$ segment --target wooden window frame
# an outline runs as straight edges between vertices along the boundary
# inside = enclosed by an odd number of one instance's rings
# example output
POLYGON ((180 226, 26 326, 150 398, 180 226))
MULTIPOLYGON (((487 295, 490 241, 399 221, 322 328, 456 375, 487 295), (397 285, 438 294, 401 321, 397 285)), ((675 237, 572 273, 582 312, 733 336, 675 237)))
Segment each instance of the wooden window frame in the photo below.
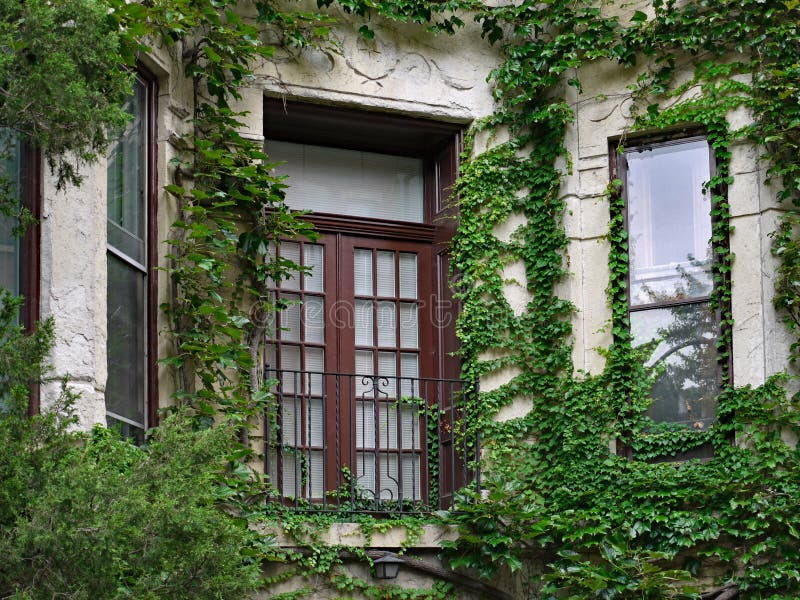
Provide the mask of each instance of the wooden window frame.
MULTIPOLYGON (((707 133, 703 129, 694 127, 648 134, 631 138, 625 137, 610 138, 608 143, 609 169, 611 180, 621 180, 620 196, 623 201, 623 227, 628 233, 629 223, 627 173, 624 162, 620 160, 621 152, 639 148, 649 149, 698 141, 705 141, 709 147, 709 174, 712 179, 716 176, 719 159, 708 141, 707 133)), ((626 310, 629 317, 632 312, 699 304, 712 301, 713 292, 707 296, 682 300, 659 302, 631 306, 631 270, 629 262, 625 274, 626 294, 626 310)), ((719 392, 723 391, 725 385, 733 382, 732 354, 729 339, 728 355, 725 361, 717 361, 717 377, 719 392)), ((660 459, 655 462, 670 461, 679 462, 695 458, 706 459, 713 455, 713 448, 706 444, 698 448, 660 459)), ((730 305, 715 309, 717 328, 715 342, 725 335, 725 326, 722 321, 722 309, 730 309, 730 305)), ((713 249, 722 246, 729 249, 729 236, 720 242, 711 242, 712 252, 712 259, 716 264, 717 254, 713 249)), ((617 453, 630 458, 634 458, 633 450, 627 444, 618 444, 617 453)), ((710 193, 727 197, 727 188, 712 188, 710 193)), ((725 276, 722 281, 714 284, 714 288, 730 285, 729 276, 725 276)), ((718 219, 713 213, 712 206, 711 222, 712 230, 718 219)))
MULTIPOLYGON (((156 77, 144 67, 138 66, 136 70, 136 76, 145 87, 146 97, 147 119, 145 130, 147 147, 145 157, 147 171, 145 181, 146 188, 145 201, 146 228, 145 233, 146 270, 145 291, 145 363, 144 367, 146 379, 145 392, 145 432, 158 424, 158 374, 157 369, 158 337, 158 254, 158 139, 157 134, 158 112, 158 83, 156 77)), ((114 253, 107 249, 107 254, 114 253)))
MULTIPOLYGON (((458 347, 454 324, 458 306, 449 287, 449 260, 446 246, 455 233, 457 210, 447 201, 456 178, 463 139, 462 125, 389 114, 266 98, 264 110, 264 131, 266 140, 304 144, 423 159, 423 221, 419 223, 327 213, 308 214, 304 218, 313 224, 321 236, 317 242, 325 247, 324 261, 326 273, 322 295, 326 302, 343 298, 357 299, 354 289, 340 289, 354 265, 340 264, 342 256, 349 256, 358 245, 358 238, 370 241, 365 245, 377 249, 415 252, 423 247, 431 262, 419 263, 419 279, 427 282, 428 298, 418 297, 426 304, 419 309, 418 378, 458 379, 460 375, 460 361, 451 355, 458 347)), ((337 416, 329 405, 325 413, 326 448, 325 489, 333 489, 330 483, 338 480, 337 469, 355 461, 357 443, 353 420, 336 422, 337 416), (338 439, 345 465, 338 465, 332 457, 338 439)), ((325 372, 355 373, 354 353, 358 345, 344 329, 337 329, 325 318, 325 372)), ((422 450, 420 457, 420 482, 427 481, 428 476, 422 450)), ((335 396, 333 380, 323 383, 328 399, 335 396)), ((373 360, 377 360, 378 340, 373 334, 373 360)), ((279 356, 281 342, 276 338, 275 351, 279 356)), ((305 294, 305 291, 285 290, 289 294, 305 294)), ((399 453, 413 452, 404 447, 399 453)), ((305 346, 303 341, 289 345, 305 346)))
MULTIPOLYGON (((37 327, 40 316, 41 270, 41 154, 35 146, 23 138, 20 142, 20 163, 21 167, 20 186, 21 190, 20 199, 23 207, 29 210, 34 220, 26 229, 20 240, 20 295, 24 297, 20 315, 20 322, 27 333, 33 333, 37 327)), ((40 384, 34 383, 31 387, 28 408, 28 414, 32 416, 40 412, 40 384)))
POLYGON ((460 362, 447 358, 457 347, 452 320, 445 313, 450 306, 457 313, 457 305, 447 284, 449 273, 447 246, 456 230, 457 209, 447 201, 456 178, 463 139, 463 126, 456 124, 362 110, 318 105, 267 97, 264 112, 265 139, 286 142, 299 143, 417 158, 423 159, 423 182, 424 222, 416 223, 330 214, 310 214, 305 217, 322 235, 360 236, 430 243, 432 247, 432 293, 439 303, 432 318, 438 323, 447 322, 451 327, 436 327, 435 352, 439 359, 435 377, 456 379, 460 374, 460 362))

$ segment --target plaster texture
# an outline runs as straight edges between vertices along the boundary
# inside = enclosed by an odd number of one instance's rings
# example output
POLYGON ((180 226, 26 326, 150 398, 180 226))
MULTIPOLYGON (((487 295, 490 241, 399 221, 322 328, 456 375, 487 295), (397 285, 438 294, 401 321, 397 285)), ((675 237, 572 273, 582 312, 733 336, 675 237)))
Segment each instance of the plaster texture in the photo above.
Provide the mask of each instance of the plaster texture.
MULTIPOLYGON (((41 242, 41 277, 40 308, 42 317, 55 316, 55 343, 51 354, 52 374, 55 379, 69 378, 71 387, 82 395, 75 406, 80 428, 89 428, 96 423, 105 423, 106 341, 106 228, 105 178, 96 176, 99 168, 105 169, 105 160, 94 167, 85 169, 86 178, 82 186, 57 191, 55 177, 45 170, 42 199, 41 242)), ((53 404, 60 394, 60 384, 54 383, 42 387, 42 408, 53 404)))
POLYGON ((332 14, 344 25, 333 26, 333 34, 339 45, 339 53, 325 49, 278 50, 273 60, 260 67, 256 79, 269 95, 374 110, 385 110, 432 119, 466 123, 491 113, 494 105, 485 76, 498 61, 497 52, 481 40, 478 26, 470 23, 453 36, 428 34, 420 27, 408 24, 388 23, 379 18, 369 24, 379 31, 374 40, 366 40, 352 33, 358 28, 347 25, 354 19, 340 10, 331 10, 332 14))

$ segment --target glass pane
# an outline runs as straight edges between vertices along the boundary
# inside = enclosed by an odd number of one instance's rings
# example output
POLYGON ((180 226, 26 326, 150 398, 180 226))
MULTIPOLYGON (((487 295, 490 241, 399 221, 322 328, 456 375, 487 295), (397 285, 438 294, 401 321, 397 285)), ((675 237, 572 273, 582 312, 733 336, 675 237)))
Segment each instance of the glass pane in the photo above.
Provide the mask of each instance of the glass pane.
POLYGON ((395 257, 394 252, 379 251, 377 254, 377 295, 385 297, 395 297, 395 257))
POLYGON ((403 480, 402 482, 403 500, 410 501, 418 501, 422 499, 421 486, 420 463, 420 457, 418 454, 406 455, 402 456, 402 468, 403 480))
POLYGON ((10 291, 13 295, 18 295, 20 291, 19 286, 19 240, 13 233, 15 221, 11 218, 0 214, 0 288, 10 291))
MULTIPOLYGON (((20 293, 19 280, 20 268, 19 263, 20 257, 19 238, 14 233, 14 228, 17 223, 13 217, 0 214, 0 287, 16 295, 20 293)), ((0 194, 12 198, 19 192, 20 178, 20 150, 15 136, 6 129, 0 127, 0 194)))
POLYGON ((297 417, 300 409, 300 400, 296 398, 284 398, 281 402, 281 419, 280 423, 281 431, 281 440, 284 445, 295 446, 299 444, 301 439, 301 425, 300 421, 297 417))
POLYGON ((108 243, 142 265, 146 262, 145 233, 146 223, 147 143, 147 88, 137 79, 134 85, 133 94, 125 103, 123 108, 132 116, 123 130, 112 136, 107 163, 107 197, 108 243))
POLYGON ((361 497, 368 498, 374 497, 376 485, 375 476, 375 456, 373 453, 361 452, 356 453, 356 466, 357 484, 361 490, 359 490, 361 497))
POLYGON ((144 427, 144 408, 146 388, 146 369, 145 326, 146 322, 145 301, 145 275, 113 255, 109 254, 107 258, 108 276, 107 318, 108 338, 107 347, 108 377, 106 385, 106 409, 116 415, 132 421, 144 427))
POLYGON ((311 399, 307 401, 308 409, 307 421, 308 425, 308 429, 306 439, 310 445, 319 447, 324 446, 324 415, 322 399, 311 399))
POLYGON ((416 406, 410 405, 402 405, 400 408, 400 417, 401 421, 400 426, 401 433, 402 449, 411 449, 420 450, 419 412, 416 406))
POLYGON ((304 249, 304 265, 311 268, 311 272, 304 275, 304 289, 307 291, 323 293, 324 289, 324 248, 322 245, 305 243, 303 247, 304 249))
POLYGON ((416 303, 400 303, 400 345, 404 348, 418 348, 418 313, 416 303))
POLYGON ((377 304, 378 318, 378 345, 382 347, 396 347, 397 343, 397 320, 396 307, 394 302, 386 301, 382 301, 377 304))
POLYGON ((284 372, 282 376, 283 380, 283 393, 294 393, 295 390, 301 390, 301 381, 299 373, 301 368, 300 353, 300 348, 296 346, 282 345, 280 349, 280 367, 284 372))
POLYGON ((373 296, 373 282, 372 253, 370 250, 356 249, 354 253, 354 280, 355 294, 363 296, 373 296))
POLYGON ((379 435, 379 445, 381 449, 398 449, 397 422, 397 407, 387 402, 380 402, 378 411, 379 423, 378 437, 379 435))
POLYGON ((375 402, 362 402, 356 402, 356 448, 375 448, 375 402))
POLYGON ((276 353, 276 349, 274 344, 266 344, 264 348, 264 357, 265 363, 270 372, 267 376, 276 378, 279 376, 273 371, 277 368, 276 353))
POLYGON ((379 455, 380 465, 380 492, 379 496, 380 500, 409 501, 417 501, 421 499, 419 461, 419 454, 389 454, 383 453, 379 455), (402 466, 402 480, 398 470, 399 462, 402 466), (402 489, 402 497, 397 491, 402 489))
POLYGON ((286 202, 292 209, 413 222, 422 222, 424 218, 423 203, 423 164, 421 159, 284 142, 268 141, 265 147, 273 162, 287 161, 276 169, 277 173, 289 176, 286 202))
POLYGON ((386 397, 395 398, 397 389, 396 368, 396 353, 392 352, 378 352, 378 375, 382 378, 378 380, 378 388, 382 397, 386 397))
POLYGON ((370 300, 355 300, 355 344, 359 346, 373 346, 373 302, 370 300))
POLYGON ((402 445, 398 447, 398 407, 392 403, 382 402, 379 406, 379 429, 380 449, 402 450, 419 449, 419 423, 418 412, 415 407, 408 405, 401 405, 399 413, 400 419, 399 425, 402 445))
POLYGON ((656 345, 647 364, 651 366, 660 366, 665 369, 657 378, 652 391, 653 402, 647 414, 656 421, 681 423, 696 429, 705 429, 714 422, 716 410, 716 398, 719 392, 718 353, 716 347, 716 335, 719 328, 715 315, 707 302, 673 307, 632 312, 630 316, 632 332, 636 346, 650 342, 656 345))
POLYGON ((281 327, 280 336, 282 340, 300 342, 301 307, 299 303, 299 296, 295 295, 284 294, 280 296, 285 306, 280 313, 280 323, 281 327))
POLYGON ((321 499, 324 495, 324 474, 325 466, 324 455, 322 451, 313 450, 306 452, 304 458, 306 459, 308 475, 307 485, 309 497, 313 499, 321 499))
MULTIPOLYGON (((272 340, 276 338, 277 316, 277 312, 268 308, 264 310, 255 313, 254 318, 264 321, 266 323, 265 334, 266 338, 272 340)), ((276 294, 270 291, 267 295, 266 301, 270 307, 274 307, 276 302, 276 294)))
POLYGON ((306 296, 303 308, 304 313, 305 341, 312 343, 324 343, 325 325, 325 315, 323 298, 316 296, 306 296))
POLYGON ((307 372, 306 379, 306 393, 313 395, 322 395, 323 391, 323 378, 322 373, 324 370, 324 350, 321 348, 315 348, 307 347, 305 350, 305 371, 307 372))
POLYGON ((301 473, 301 458, 298 450, 289 449, 285 449, 283 459, 282 482, 283 484, 281 490, 283 496, 288 497, 303 497, 301 483, 302 476, 301 473))
POLYGON ((417 255, 412 253, 400 253, 399 280, 400 278, 400 297, 405 298, 417 298, 417 255))
POLYGON ((355 355, 355 369, 356 373, 355 382, 355 391, 357 397, 373 397, 374 382, 371 376, 373 373, 373 351, 356 350, 355 355))
POLYGON ((419 369, 418 365, 419 359, 418 354, 414 353, 401 353, 401 388, 401 397, 418 397, 421 395, 420 388, 420 383, 417 379, 419 376, 419 369))
MULTIPOLYGON (((297 265, 301 265, 300 250, 300 244, 296 242, 283 242, 280 246, 280 257, 285 260, 291 261, 297 265)), ((287 279, 283 280, 279 285, 282 289, 295 290, 300 290, 300 279, 297 270, 291 270, 291 276, 287 279)))
POLYGON ((711 269, 711 235, 710 194, 702 188, 710 180, 710 165, 709 146, 705 141, 695 141, 645 150, 636 150, 625 153, 628 166, 626 186, 629 219, 630 253, 631 302, 633 306, 678 299, 703 297, 710 294, 713 284, 711 269))

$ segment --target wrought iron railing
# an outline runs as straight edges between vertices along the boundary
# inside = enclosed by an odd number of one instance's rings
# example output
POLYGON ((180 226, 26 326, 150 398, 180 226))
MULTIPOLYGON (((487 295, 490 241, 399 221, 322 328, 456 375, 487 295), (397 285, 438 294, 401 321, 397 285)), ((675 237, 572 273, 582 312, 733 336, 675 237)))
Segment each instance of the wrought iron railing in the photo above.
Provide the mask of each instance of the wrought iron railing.
POLYGON ((277 497, 285 504, 300 509, 363 512, 385 512, 416 513, 451 508, 455 491, 476 480, 475 466, 479 451, 477 436, 468 434, 470 429, 465 408, 468 395, 478 391, 464 381, 455 380, 281 370, 268 370, 266 376, 273 381, 274 407, 266 420, 266 470, 277 497))

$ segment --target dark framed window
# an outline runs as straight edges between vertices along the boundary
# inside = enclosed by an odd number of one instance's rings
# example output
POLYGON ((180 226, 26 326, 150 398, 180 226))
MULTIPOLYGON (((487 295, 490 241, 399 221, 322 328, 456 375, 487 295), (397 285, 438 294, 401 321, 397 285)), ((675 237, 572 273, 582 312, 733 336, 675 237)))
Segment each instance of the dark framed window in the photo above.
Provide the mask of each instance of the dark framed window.
MULTIPOLYGON (((17 210, 9 206, 11 214, 0 214, 0 287, 24 298, 18 319, 27 331, 32 331, 39 318, 40 274, 40 230, 39 223, 41 202, 40 189, 40 155, 33 146, 10 129, 0 129, 0 173, 4 196, 17 199, 18 205, 33 219, 25 219, 25 226, 21 228, 17 210)), ((39 386, 34 386, 31 391, 29 413, 33 414, 39 411, 39 386)))
POLYGON ((694 136, 655 142, 634 142, 624 145, 620 154, 615 143, 612 152, 612 170, 621 181, 625 204, 625 222, 628 233, 628 313, 634 347, 646 345, 651 352, 647 365, 662 368, 652 388, 652 404, 646 414, 656 422, 676 423, 700 431, 708 429, 715 421, 717 397, 721 389, 723 372, 717 345, 720 334, 720 314, 711 306, 714 289, 711 192, 707 186, 715 171, 714 153, 704 136, 694 136))
MULTIPOLYGON (((450 291, 447 245, 456 223, 447 201, 455 177, 461 134, 460 126, 423 120, 274 100, 265 104, 266 149, 272 162, 286 162, 277 170, 289 176, 287 202, 291 208, 313 211, 309 216, 321 236, 315 241, 285 241, 271 252, 309 269, 273 286, 276 303, 282 307, 270 332, 265 360, 268 371, 279 378, 279 442, 268 447, 267 470, 282 496, 327 503, 331 492, 344 486, 374 508, 381 502, 408 504, 433 502, 452 492, 454 485, 431 487, 430 470, 464 484, 454 458, 431 467, 432 454, 426 442, 428 406, 452 408, 462 388, 459 362, 451 354, 458 348, 454 330, 457 308, 450 291)), ((436 449, 453 446, 448 430, 436 449)))
POLYGON ((107 353, 108 375, 106 386, 106 407, 108 424, 120 427, 124 435, 142 443, 147 429, 155 424, 156 385, 155 370, 155 308, 156 278, 154 269, 156 248, 155 121, 156 84, 152 78, 142 73, 137 76, 131 97, 126 101, 125 110, 132 116, 124 129, 112 137, 107 164, 107 353))

